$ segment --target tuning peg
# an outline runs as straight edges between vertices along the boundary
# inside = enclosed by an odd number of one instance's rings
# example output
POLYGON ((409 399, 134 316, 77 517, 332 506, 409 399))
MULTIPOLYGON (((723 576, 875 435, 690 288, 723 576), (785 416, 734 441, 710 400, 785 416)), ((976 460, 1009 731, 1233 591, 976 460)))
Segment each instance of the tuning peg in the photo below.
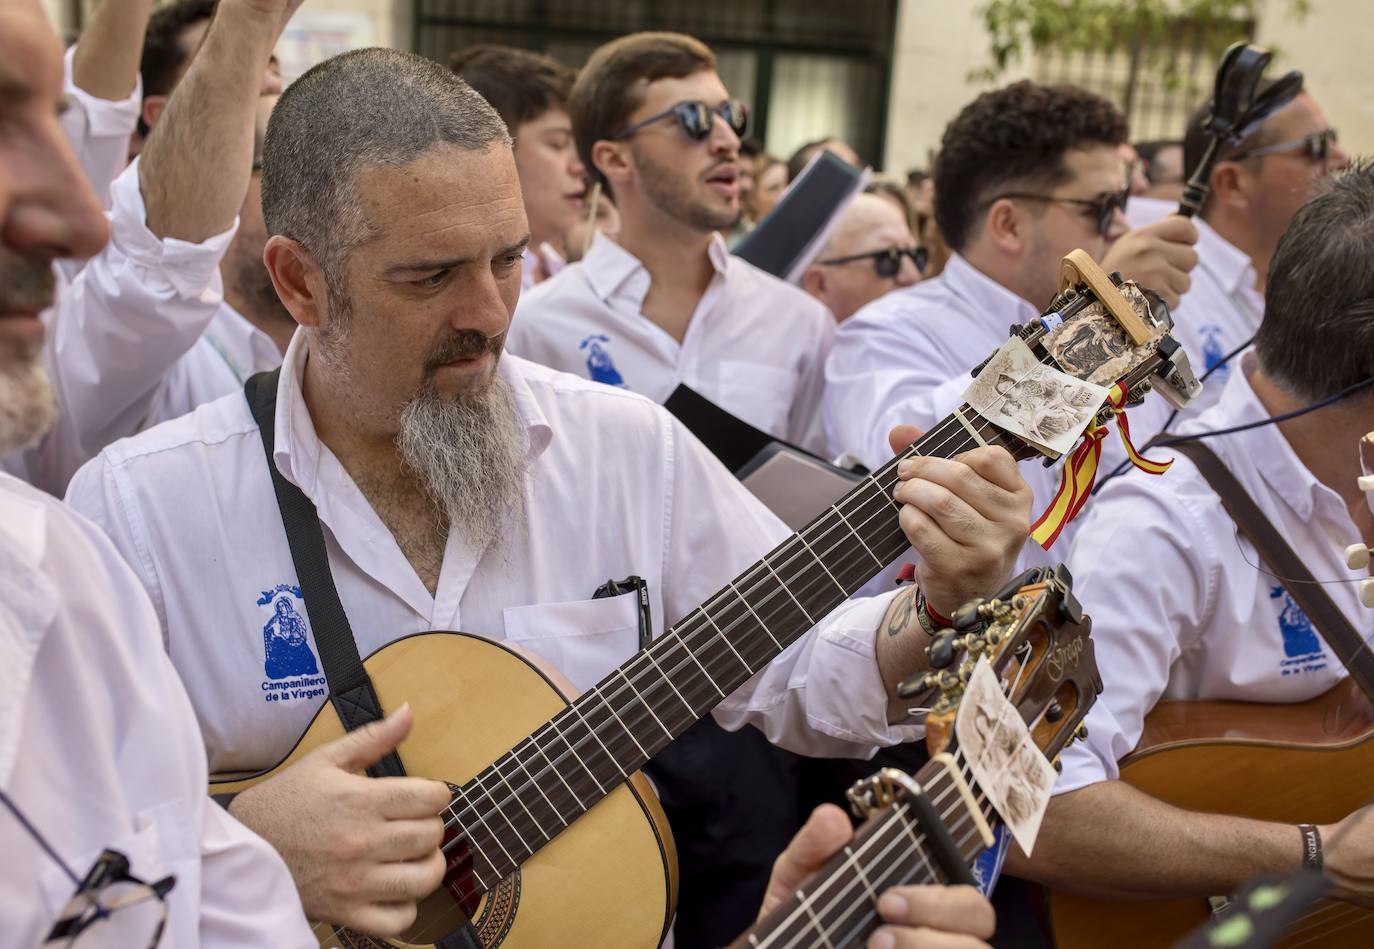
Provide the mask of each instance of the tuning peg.
POLYGON ((919 673, 902 680, 897 687, 897 696, 904 699, 912 698, 930 691, 938 687, 940 681, 935 673, 919 673))
POLYGON ((1362 569, 1367 567, 1371 560, 1371 549, 1363 544, 1352 544, 1345 549, 1345 555, 1347 566, 1351 569, 1362 569))
POLYGON ((1046 709, 1044 717, 1047 722, 1052 723, 1056 722, 1063 717, 1064 711, 1062 706, 1058 700, 1053 700, 1046 709))
POLYGON ((1359 489, 1363 492, 1374 492, 1374 475, 1363 475, 1357 478, 1357 484, 1359 489))
POLYGON ((1088 735, 1088 728, 1084 722, 1080 722, 1075 729, 1073 736, 1075 740, 1083 741, 1087 739, 1088 735))
POLYGON ((986 601, 981 598, 976 598, 965 603, 956 609, 951 619, 955 629, 960 630, 967 630, 975 628, 981 625, 980 609, 986 601))
POLYGON ((945 669, 953 663, 955 657, 954 644, 956 637, 954 631, 946 631, 932 640, 927 650, 929 658, 929 664, 932 669, 945 669))
POLYGON ((1368 608, 1374 608, 1374 577, 1361 581, 1359 589, 1361 604, 1368 608))

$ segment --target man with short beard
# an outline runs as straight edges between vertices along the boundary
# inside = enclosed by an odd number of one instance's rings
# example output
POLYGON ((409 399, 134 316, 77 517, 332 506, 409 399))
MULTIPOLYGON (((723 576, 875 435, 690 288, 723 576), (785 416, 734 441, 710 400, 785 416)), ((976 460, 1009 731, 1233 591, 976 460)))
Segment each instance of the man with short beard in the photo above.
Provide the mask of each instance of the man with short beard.
MULTIPOLYGON (((286 756, 324 702, 323 677, 297 671, 314 667, 318 648, 279 513, 268 464, 301 490, 319 515, 334 584, 363 656, 409 634, 458 628, 535 652, 585 690, 771 549, 789 533, 679 424, 648 399, 501 355, 519 291, 519 261, 529 234, 508 134, 492 108, 449 70, 409 53, 377 49, 349 52, 314 67, 282 94, 263 146, 263 208, 270 236, 264 256, 280 297, 300 325, 275 384, 270 458, 245 396, 232 395, 106 449, 72 480, 69 501, 104 527, 153 598, 170 652, 198 713, 214 771, 268 768, 286 756), (650 599, 647 629, 635 595, 592 597, 599 584, 631 573, 643 579, 650 599), (293 643, 275 645, 272 632, 289 626, 293 643), (273 663, 270 649, 292 649, 289 662, 273 663)), ((291 867, 310 917, 388 933, 398 932, 443 873, 436 822, 417 794, 402 807, 384 789, 397 778, 364 779, 355 773, 377 759, 314 752, 235 798, 229 810, 272 842, 291 867)), ((911 589, 843 605, 719 705, 715 716, 733 728, 754 722, 774 740, 813 754, 854 754, 913 737, 916 730, 893 697, 897 680, 922 668, 926 639, 911 589)), ((1002 585, 1028 530, 1029 491, 1001 449, 980 449, 955 460, 911 458, 894 493, 907 538, 926 555, 917 575, 933 612, 1002 585)), ((380 733, 398 742, 404 731, 387 722, 380 733)), ((446 801, 445 785, 426 782, 446 801)))
POLYGON ((247 75, 238 63, 214 62, 218 83, 184 88, 182 79, 206 34, 214 6, 201 0, 180 0, 155 12, 149 25, 147 51, 169 48, 158 59, 177 87, 172 96, 148 95, 144 115, 157 121, 138 158, 111 185, 111 241, 76 277, 48 319, 47 364, 61 409, 55 425, 40 443, 23 453, 0 458, 0 467, 58 495, 77 468, 109 443, 238 389, 248 374, 277 366, 295 325, 276 299, 260 259, 265 240, 257 191, 256 150, 245 160, 255 121, 263 129, 280 78, 266 67, 247 75))
POLYGON ((774 436, 821 452, 824 448, 818 414, 824 363, 835 325, 826 308, 804 292, 729 254, 717 232, 732 228, 741 215, 738 187, 740 137, 748 132, 747 107, 730 97, 717 73, 714 54, 696 39, 677 34, 640 32, 599 47, 579 73, 568 106, 582 162, 613 197, 622 220, 617 241, 599 235, 583 259, 525 295, 509 341, 510 351, 536 362, 665 401, 682 382, 731 413, 774 436))

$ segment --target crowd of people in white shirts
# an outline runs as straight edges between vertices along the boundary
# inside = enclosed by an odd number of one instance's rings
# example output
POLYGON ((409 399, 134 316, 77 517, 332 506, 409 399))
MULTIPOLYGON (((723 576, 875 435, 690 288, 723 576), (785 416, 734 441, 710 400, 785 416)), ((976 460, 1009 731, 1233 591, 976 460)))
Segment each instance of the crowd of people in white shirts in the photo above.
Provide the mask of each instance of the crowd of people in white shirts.
MULTIPOLYGON (((577 73, 530 51, 478 46, 443 66, 403 52, 361 49, 324 61, 285 88, 271 53, 298 0, 104 0, 65 57, 38 0, 13 0, 0 10, 0 685, 1 943, 40 945, 80 889, 85 924, 103 945, 313 945, 310 918, 382 935, 403 931, 442 876, 442 781, 359 776, 409 733, 407 708, 322 748, 229 801, 207 797, 208 774, 265 770, 284 759, 327 698, 269 464, 315 506, 339 598, 364 656, 412 633, 456 628, 533 652, 586 690, 791 533, 660 404, 682 383, 778 440, 876 469, 960 404, 971 371, 1056 294, 1061 257, 1076 248, 1161 295, 1206 389, 1177 419, 1152 401, 1132 412, 1135 441, 1244 427, 1354 389, 1373 374, 1374 169, 1345 155, 1314 96, 1304 92, 1219 157, 1201 216, 1188 220, 1132 177, 1126 118, 1107 100, 1079 89, 1020 81, 981 95, 949 122, 931 178, 933 209, 926 225, 879 188, 852 201, 798 287, 731 255, 725 237, 741 220, 741 182, 778 164, 741 158, 748 121, 702 42, 674 33, 631 34, 600 47, 577 73), (107 910, 86 873, 105 851, 121 853, 167 916, 107 910), (243 392, 257 373, 270 373, 270 445, 243 392), (635 595, 593 596, 606 578, 629 574, 649 590, 647 619, 635 595)), ((1181 456, 1165 477, 1112 477, 1048 553, 1027 539, 1060 474, 986 446, 956 458, 905 461, 894 493, 916 583, 849 599, 715 708, 716 730, 654 774, 668 802, 744 785, 791 791, 788 779, 747 769, 766 754, 860 758, 922 737, 895 687, 927 666, 928 635, 969 598, 991 595, 1025 566, 1066 561, 1089 614, 1105 688, 1083 742, 1069 749, 1032 858, 1011 849, 1008 874, 1099 894, 1210 895, 1305 861, 1294 827, 1178 810, 1116 780, 1159 698, 1304 701, 1343 679, 1343 667, 1233 525, 1207 481, 1181 456)), ((1208 440, 1317 577, 1345 576, 1344 547, 1374 541, 1374 515, 1357 489, 1359 436, 1374 426, 1367 391, 1314 412, 1208 440)), ((674 821, 683 856, 734 816, 757 833, 738 881, 704 857, 720 888, 684 893, 677 943, 727 941, 847 842, 851 827, 839 811, 719 791, 696 826, 674 821)), ((870 946, 978 946, 994 936, 991 904, 966 887, 895 887, 870 946)), ((1348 897, 1367 896, 1373 835, 1324 825, 1326 871, 1348 897)), ((1175 173, 1194 167, 1206 143, 1200 102, 1175 173)), ((1370 626, 1349 583, 1329 591, 1358 630, 1370 626)))

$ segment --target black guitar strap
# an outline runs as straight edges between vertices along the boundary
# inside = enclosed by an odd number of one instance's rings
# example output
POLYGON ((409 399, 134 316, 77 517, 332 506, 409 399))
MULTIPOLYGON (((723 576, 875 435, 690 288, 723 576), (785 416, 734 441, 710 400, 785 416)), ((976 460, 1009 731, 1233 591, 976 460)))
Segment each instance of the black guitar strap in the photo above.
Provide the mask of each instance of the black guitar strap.
MULTIPOLYGON (((281 474, 273 460, 276 395, 280 370, 250 376, 245 385, 245 394, 260 431, 278 505, 329 690, 331 703, 347 731, 384 718, 381 705, 362 663, 351 627, 341 604, 329 567, 322 529, 315 506, 300 489, 281 474)), ((367 771, 373 777, 405 775, 405 769, 394 750, 367 771)))
MULTIPOLYGON (((1249 539, 1262 559, 1283 582, 1286 589, 1367 697, 1374 702, 1374 677, 1365 641, 1233 474, 1211 450, 1197 441, 1185 441, 1169 446, 1190 458, 1217 495, 1241 533, 1249 539)), ((1162 431, 1155 439, 1175 437, 1162 431)))

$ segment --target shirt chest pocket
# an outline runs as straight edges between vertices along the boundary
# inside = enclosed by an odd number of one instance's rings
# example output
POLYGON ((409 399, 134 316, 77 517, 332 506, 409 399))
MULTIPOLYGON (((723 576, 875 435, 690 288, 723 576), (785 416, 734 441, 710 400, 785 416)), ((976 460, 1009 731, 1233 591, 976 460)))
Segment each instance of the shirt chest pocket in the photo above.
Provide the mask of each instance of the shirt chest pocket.
POLYGON ((719 365, 720 406, 742 419, 776 437, 786 440, 795 440, 795 434, 789 431, 789 417, 796 392, 797 374, 791 369, 748 362, 723 360, 719 365))
POLYGON ((565 675, 579 691, 585 691, 637 652, 639 647, 639 620, 638 597, 632 593, 598 599, 539 604, 504 609, 503 613, 505 640, 546 660, 565 675))
MULTIPOLYGON (((173 892, 166 895, 167 901, 174 901, 176 888, 198 889, 199 881, 195 866, 197 851, 190 830, 190 814, 186 802, 172 800, 144 810, 134 817, 134 831, 109 840, 99 847, 68 860, 68 866, 83 879, 106 849, 118 852, 128 860, 128 873, 150 884, 170 875, 176 877, 173 892)), ((113 909, 109 918, 95 922, 78 944, 90 939, 94 945, 148 946, 162 916, 162 905, 151 893, 141 892, 132 884, 114 883, 95 894, 102 904, 113 909)), ((54 919, 68 907, 77 887, 60 867, 50 866, 41 872, 40 883, 48 914, 54 919)), ((169 918, 162 945, 174 943, 175 921, 169 918)))

